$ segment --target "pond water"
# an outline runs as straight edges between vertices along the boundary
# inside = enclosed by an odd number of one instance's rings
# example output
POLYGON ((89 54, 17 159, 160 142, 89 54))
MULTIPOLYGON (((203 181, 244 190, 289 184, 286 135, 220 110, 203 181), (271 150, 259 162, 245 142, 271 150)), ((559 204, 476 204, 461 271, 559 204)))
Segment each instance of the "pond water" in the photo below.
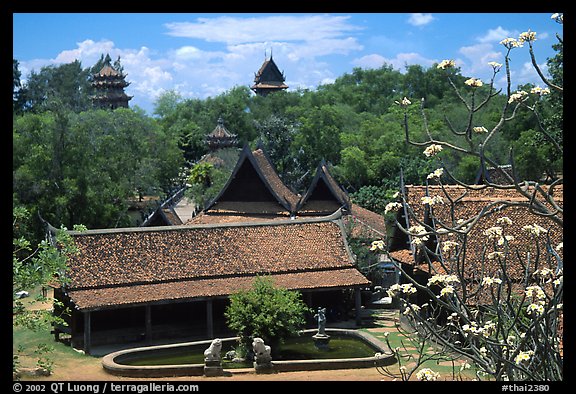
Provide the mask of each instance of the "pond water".
MULTIPOLYGON (((317 349, 311 336, 301 336, 289 338, 279 346, 279 350, 273 360, 294 360, 329 359, 372 357, 378 350, 365 341, 355 336, 332 335, 327 349, 317 349)), ((154 352, 139 353, 136 357, 127 357, 117 361, 121 364, 135 366, 148 366, 194 364, 204 364, 204 348, 194 347, 177 347, 154 352)), ((246 368, 254 367, 252 362, 233 362, 222 357, 222 365, 223 369, 246 368)), ((222 351, 223 356, 238 344, 234 341, 223 342, 222 351)))

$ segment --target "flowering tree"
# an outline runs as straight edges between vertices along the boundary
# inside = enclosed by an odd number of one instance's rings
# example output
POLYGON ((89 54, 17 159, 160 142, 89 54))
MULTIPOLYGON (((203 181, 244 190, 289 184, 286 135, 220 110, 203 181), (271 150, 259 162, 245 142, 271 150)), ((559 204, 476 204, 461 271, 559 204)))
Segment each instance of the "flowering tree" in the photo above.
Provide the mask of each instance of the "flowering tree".
MULTIPOLYGON (((428 175, 426 193, 415 203, 402 188, 402 201, 388 204, 386 213, 401 212, 396 221, 397 228, 409 237, 411 250, 420 267, 428 274, 427 281, 418 280, 399 264, 404 283, 392 286, 388 293, 401 301, 404 318, 424 339, 433 341, 447 354, 455 354, 470 360, 476 368, 478 378, 496 380, 563 380, 562 322, 563 316, 563 261, 562 254, 563 204, 561 198, 563 180, 561 176, 544 185, 537 181, 517 180, 513 154, 510 150, 511 171, 507 171, 489 155, 489 144, 503 129, 504 125, 522 111, 530 111, 536 118, 540 134, 561 158, 563 146, 543 116, 542 106, 548 94, 563 95, 562 78, 546 78, 537 63, 533 45, 537 38, 535 32, 528 31, 515 38, 506 38, 500 42, 505 49, 504 64, 489 62, 494 72, 487 87, 480 79, 470 78, 460 87, 447 77, 467 113, 466 125, 459 130, 446 118, 446 126, 455 137, 449 141, 436 139, 427 124, 423 100, 421 106, 425 141, 413 141, 408 124, 408 107, 413 104, 408 97, 396 102, 404 111, 405 140, 410 145, 423 147, 424 156, 440 162, 440 168, 428 175), (477 158, 483 173, 491 166, 503 181, 493 182, 486 176, 479 185, 464 184, 454 177, 441 159, 444 149, 477 158), (532 62, 545 87, 534 86, 529 92, 523 90, 513 91, 510 68, 510 53, 528 44, 532 62), (503 93, 506 97, 500 116, 493 124, 476 124, 477 114, 489 102, 503 93), (471 216, 460 217, 468 211, 460 209, 467 197, 495 191, 505 193, 508 197, 488 201, 471 216), (495 76, 504 68, 506 75, 505 91, 494 89, 495 76), (511 217, 535 218, 531 224, 516 224, 511 217), (447 185, 446 180, 457 185, 447 185)), ((402 366, 400 378, 409 378, 414 372, 419 380, 436 380, 439 376, 431 369, 419 369, 419 363, 409 372, 402 366)), ((455 67, 454 60, 444 60, 436 67, 445 70, 455 67)), ((385 243, 377 240, 370 249, 386 252, 385 243)), ((563 15, 554 14, 551 19, 563 24, 563 15)), ((559 45, 556 49, 562 50, 562 38, 558 36, 559 45)))

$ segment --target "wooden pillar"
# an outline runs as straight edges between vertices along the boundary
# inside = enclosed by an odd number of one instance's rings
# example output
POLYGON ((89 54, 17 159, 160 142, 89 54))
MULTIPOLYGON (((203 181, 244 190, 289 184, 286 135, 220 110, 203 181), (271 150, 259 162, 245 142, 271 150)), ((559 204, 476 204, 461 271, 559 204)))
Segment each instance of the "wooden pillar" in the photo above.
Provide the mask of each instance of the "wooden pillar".
POLYGON ((359 287, 354 288, 355 306, 355 314, 356 326, 360 326, 362 322, 361 315, 361 291, 359 287))
POLYGON ((86 311, 85 313, 84 311, 84 351, 86 355, 90 354, 91 350, 91 313, 90 311, 86 311))
POLYGON ((72 308, 70 319, 71 338, 70 339, 72 348, 76 348, 77 341, 78 337, 77 333, 78 329, 78 325, 77 321, 79 312, 75 309, 74 305, 70 307, 72 308))
POLYGON ((152 329, 151 306, 146 304, 145 309, 145 339, 148 343, 152 341, 152 329))
POLYGON ((212 298, 209 298, 206 302, 206 314, 207 330, 207 334, 208 338, 214 338, 214 333, 213 312, 213 302, 212 298))

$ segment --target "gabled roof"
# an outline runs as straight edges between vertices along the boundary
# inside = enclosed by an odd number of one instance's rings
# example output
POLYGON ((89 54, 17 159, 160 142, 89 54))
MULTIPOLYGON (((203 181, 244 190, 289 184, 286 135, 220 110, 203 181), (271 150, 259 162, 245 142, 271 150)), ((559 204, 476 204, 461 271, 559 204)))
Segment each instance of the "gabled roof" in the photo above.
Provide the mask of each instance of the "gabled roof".
POLYGON ((297 211, 305 215, 306 211, 311 211, 315 213, 322 212, 330 213, 341 207, 349 211, 350 209, 350 202, 347 194, 334 179, 330 173, 326 163, 323 159, 316 169, 316 173, 306 193, 302 196, 297 205, 297 211))
POLYGON ((276 284, 291 289, 332 289, 366 285, 370 283, 353 265, 354 259, 348 248, 339 214, 318 219, 287 220, 279 222, 253 223, 238 223, 222 225, 177 226, 77 231, 69 231, 79 251, 68 258, 70 283, 65 289, 78 309, 90 310, 147 303, 190 300, 196 298, 228 295, 249 286, 256 275, 271 275, 276 284))
POLYGON ((254 85, 250 88, 256 92, 260 90, 277 90, 289 88, 285 83, 284 85, 285 78, 283 74, 279 69, 273 59, 271 55, 270 58, 264 61, 264 62, 256 74, 254 80, 254 85))
POLYGON ((260 148, 253 152, 245 145, 234 169, 227 182, 220 192, 205 208, 204 212, 220 209, 233 211, 235 203, 240 203, 244 208, 251 204, 252 208, 265 209, 270 213, 276 213, 284 209, 289 214, 295 210, 299 197, 286 187, 279 177, 270 161, 260 148))

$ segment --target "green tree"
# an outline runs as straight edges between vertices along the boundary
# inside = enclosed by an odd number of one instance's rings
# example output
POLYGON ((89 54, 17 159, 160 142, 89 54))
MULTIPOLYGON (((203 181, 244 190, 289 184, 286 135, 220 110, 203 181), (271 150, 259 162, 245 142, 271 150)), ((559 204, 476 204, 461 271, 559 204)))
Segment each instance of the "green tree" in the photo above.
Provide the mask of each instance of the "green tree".
POLYGON ((79 112, 89 109, 91 105, 90 98, 91 87, 89 81, 89 70, 82 68, 80 61, 76 60, 73 62, 64 64, 57 66, 54 65, 42 67, 39 72, 32 71, 28 78, 26 83, 22 90, 22 98, 25 110, 33 112, 39 112, 47 110, 56 103, 56 105, 63 106, 75 112, 79 112))
MULTIPOLYGON (((26 308, 18 295, 22 290, 30 294, 40 287, 47 287, 49 282, 63 284, 66 268, 66 257, 75 251, 74 243, 64 228, 56 231, 54 243, 44 240, 35 246, 27 237, 25 227, 29 225, 30 213, 27 209, 19 205, 13 205, 13 268, 12 272, 13 290, 13 327, 36 331, 41 330, 49 330, 52 324, 66 325, 63 314, 68 313, 64 308, 60 308, 61 314, 53 314, 52 311, 34 308, 26 308)), ((53 361, 48 356, 51 347, 44 343, 39 344, 35 350, 30 349, 22 343, 15 343, 17 349, 13 356, 13 372, 17 374, 21 363, 21 355, 34 356, 36 360, 36 366, 51 372, 53 367, 53 361)), ((49 301, 44 294, 39 294, 30 304, 49 301)), ((82 230, 84 226, 75 226, 75 230, 82 230)))
POLYGON ((297 333, 303 326, 305 322, 305 314, 309 311, 302 299, 299 292, 288 290, 274 286, 272 278, 257 276, 249 290, 241 291, 230 296, 230 303, 225 312, 228 327, 241 337, 241 343, 250 351, 253 338, 260 337, 271 346, 273 354, 282 340, 297 333))
POLYGON ((64 225, 70 227, 75 223, 82 223, 91 228, 115 227, 129 225, 127 200, 133 197, 137 192, 161 194, 169 192, 182 164, 182 156, 175 137, 166 133, 150 118, 140 112, 122 108, 114 111, 94 110, 76 114, 62 107, 53 111, 36 114, 26 114, 16 119, 13 126, 13 188, 18 200, 33 213, 39 212, 54 226, 64 225))

